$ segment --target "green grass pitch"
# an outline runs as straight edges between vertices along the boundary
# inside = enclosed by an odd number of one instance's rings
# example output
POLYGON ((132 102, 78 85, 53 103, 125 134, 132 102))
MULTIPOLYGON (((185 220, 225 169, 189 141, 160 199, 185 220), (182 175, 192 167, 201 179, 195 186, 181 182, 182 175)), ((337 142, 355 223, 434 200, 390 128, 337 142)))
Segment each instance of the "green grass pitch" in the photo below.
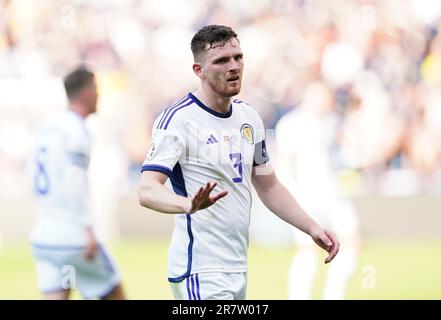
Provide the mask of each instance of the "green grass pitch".
MULTIPOLYGON (((356 270, 348 285, 347 299, 441 299, 441 239, 435 240, 377 241, 364 243, 356 270), (364 287, 367 268, 375 271, 375 287, 364 287)), ((117 262, 122 274, 126 291, 129 299, 173 299, 167 280, 167 254, 168 240, 158 239, 140 239, 136 240, 125 240, 118 244, 110 246, 110 250, 117 262)), ((274 250, 251 245, 249 253, 249 265, 247 299, 287 299, 287 275, 294 249, 288 248, 274 250)), ((40 299, 37 287, 34 266, 29 247, 23 245, 10 245, 0 249, 0 299, 40 299)), ((314 299, 320 299, 327 267, 322 263, 314 288, 314 299)), ((73 298, 79 299, 79 294, 74 293, 73 298)))

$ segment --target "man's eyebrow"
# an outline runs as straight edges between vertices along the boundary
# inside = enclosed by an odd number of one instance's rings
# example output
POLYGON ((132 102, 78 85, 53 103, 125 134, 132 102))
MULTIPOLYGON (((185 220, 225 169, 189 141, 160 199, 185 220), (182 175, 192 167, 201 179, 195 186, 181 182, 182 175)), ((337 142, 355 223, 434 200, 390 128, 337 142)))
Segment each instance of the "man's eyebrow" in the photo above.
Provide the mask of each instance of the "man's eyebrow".
POLYGON ((218 62, 225 59, 229 59, 231 57, 229 56, 222 56, 220 57, 219 57, 213 60, 213 62, 218 62))
MULTIPOLYGON (((231 57, 228 55, 224 55, 226 56, 222 56, 215 59, 212 61, 215 63, 225 59, 229 59, 231 57)), ((243 57, 243 53, 237 53, 231 56, 234 58, 236 57, 240 56, 238 57, 243 57)))

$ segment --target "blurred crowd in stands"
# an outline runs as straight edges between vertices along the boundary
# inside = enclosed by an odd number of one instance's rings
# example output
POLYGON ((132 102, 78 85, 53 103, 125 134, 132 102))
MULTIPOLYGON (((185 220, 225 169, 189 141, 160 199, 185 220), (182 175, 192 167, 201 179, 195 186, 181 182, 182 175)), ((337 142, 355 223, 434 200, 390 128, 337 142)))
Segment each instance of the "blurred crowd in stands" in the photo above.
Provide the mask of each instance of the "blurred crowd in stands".
POLYGON ((245 74, 240 98, 258 108, 268 130, 274 128, 280 118, 301 103, 303 95, 312 83, 321 83, 315 93, 318 104, 326 98, 331 108, 330 112, 338 118, 338 131, 332 153, 337 173, 348 194, 378 193, 392 195, 440 194, 441 188, 441 1, 435 0, 191 0, 184 1, 170 0, 102 0, 96 1, 0 0, 0 173, 4 174, 25 169, 32 130, 46 109, 35 105, 44 105, 57 90, 40 85, 48 79, 59 78, 78 64, 87 64, 97 73, 101 98, 95 123, 96 141, 120 154, 129 177, 136 177, 149 145, 151 124, 162 109, 199 85, 192 72, 191 37, 201 26, 208 24, 230 25, 238 34, 244 54, 245 74), (27 98, 36 87, 43 91, 40 102, 27 98))

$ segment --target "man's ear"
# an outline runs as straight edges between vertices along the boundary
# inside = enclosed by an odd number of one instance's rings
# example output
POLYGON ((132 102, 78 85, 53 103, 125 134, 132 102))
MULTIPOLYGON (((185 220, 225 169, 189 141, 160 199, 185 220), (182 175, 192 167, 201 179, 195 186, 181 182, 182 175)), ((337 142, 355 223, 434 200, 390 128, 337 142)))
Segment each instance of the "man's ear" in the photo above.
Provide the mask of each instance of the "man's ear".
POLYGON ((193 67, 193 70, 196 75, 201 79, 205 79, 205 77, 203 69, 202 64, 198 63, 194 63, 192 67, 193 67))

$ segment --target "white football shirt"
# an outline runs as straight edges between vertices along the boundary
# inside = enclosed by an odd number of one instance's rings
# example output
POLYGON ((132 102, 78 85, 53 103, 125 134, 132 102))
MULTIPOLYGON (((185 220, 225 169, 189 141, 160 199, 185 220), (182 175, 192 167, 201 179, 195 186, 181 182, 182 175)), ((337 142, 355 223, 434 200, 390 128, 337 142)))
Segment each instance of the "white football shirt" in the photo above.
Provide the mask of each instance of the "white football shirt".
POLYGON ((37 245, 54 245, 83 246, 86 242, 85 226, 91 226, 92 222, 89 199, 87 172, 90 154, 90 140, 83 118, 73 111, 65 110, 46 119, 37 130, 35 135, 34 148, 30 164, 30 175, 34 192, 38 200, 38 209, 36 222, 31 233, 31 243, 37 245))
POLYGON ((196 193, 199 188, 209 181, 217 181, 218 185, 212 194, 228 189, 229 194, 210 207, 192 214, 177 215, 169 251, 169 281, 178 283, 193 273, 212 272, 247 272, 247 262, 248 232, 250 218, 251 198, 251 174, 253 166, 266 163, 268 159, 265 146, 263 124, 256 110, 249 105, 238 100, 233 100, 228 113, 219 113, 207 107, 191 93, 161 113, 154 123, 151 145, 141 171, 160 171, 168 175, 173 189, 177 194, 190 197, 196 193))
POLYGON ((314 212, 319 211, 327 211, 334 205, 338 198, 338 187, 335 180, 335 176, 332 164, 331 153, 331 149, 333 144, 337 122, 336 118, 332 116, 325 116, 320 118, 304 111, 293 110, 282 117, 277 124, 275 133, 276 141, 277 155, 289 159, 290 165, 289 172, 280 172, 282 182, 291 189, 290 191, 294 194, 301 205, 308 211, 314 212))

